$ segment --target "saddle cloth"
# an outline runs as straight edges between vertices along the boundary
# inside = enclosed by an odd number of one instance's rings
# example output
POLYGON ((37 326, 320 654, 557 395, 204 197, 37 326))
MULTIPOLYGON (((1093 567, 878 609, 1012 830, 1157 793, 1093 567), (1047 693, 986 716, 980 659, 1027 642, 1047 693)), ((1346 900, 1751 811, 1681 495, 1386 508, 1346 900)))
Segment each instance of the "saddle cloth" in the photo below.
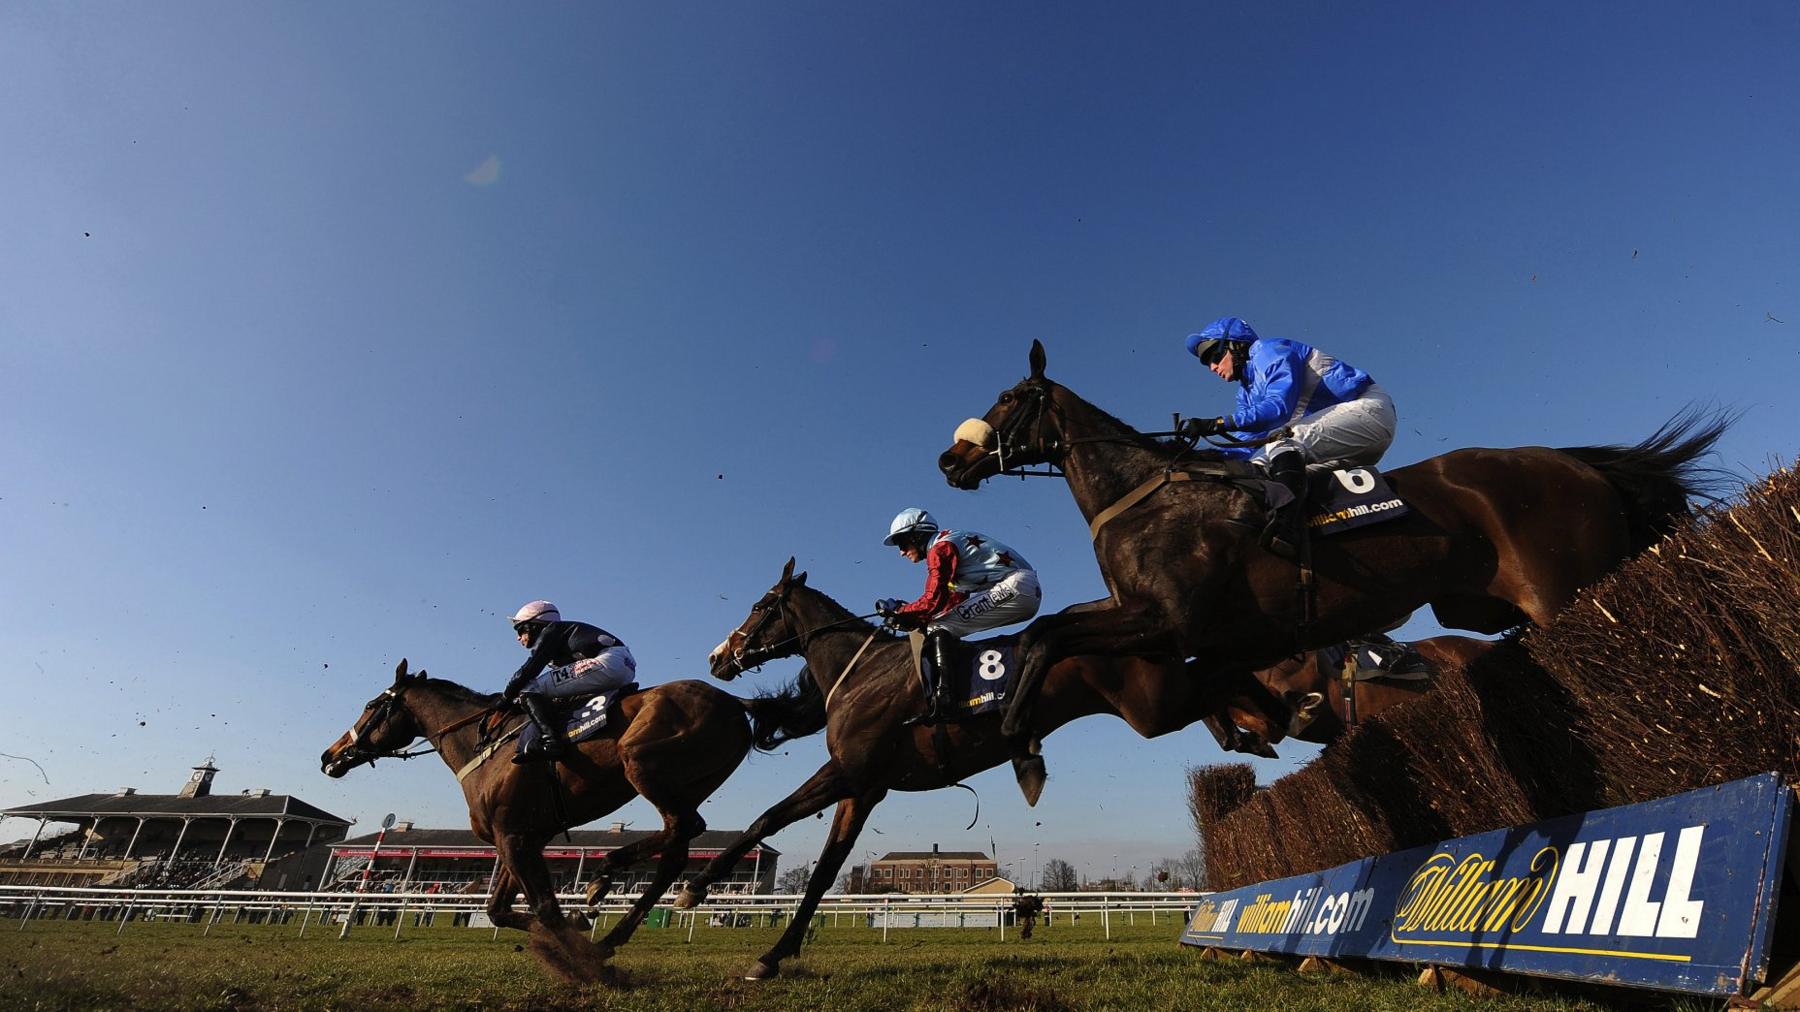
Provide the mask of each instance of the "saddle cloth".
MULTIPOLYGON (((974 715, 1000 711, 1014 682, 1013 648, 1017 637, 999 637, 985 640, 956 643, 952 650, 952 666, 946 697, 952 710, 959 714, 974 715)), ((915 648, 915 658, 929 676, 924 680, 935 688, 943 673, 915 648)))
POLYGON ((1407 643, 1392 641, 1353 640, 1345 643, 1320 650, 1321 670, 1342 673, 1349 670, 1353 681, 1384 679, 1398 681, 1430 681, 1431 669, 1423 657, 1407 643))
MULTIPOLYGON (((639 685, 634 682, 592 697, 566 713, 563 730, 565 744, 575 745, 597 736, 606 726, 613 704, 625 695, 638 691, 639 685)), ((522 752, 536 748, 541 736, 534 721, 527 720, 521 729, 518 740, 518 750, 522 752)))
POLYGON ((1374 468, 1340 461, 1308 469, 1307 523, 1312 536, 1321 537, 1406 516, 1411 509, 1393 492, 1386 479, 1374 468))

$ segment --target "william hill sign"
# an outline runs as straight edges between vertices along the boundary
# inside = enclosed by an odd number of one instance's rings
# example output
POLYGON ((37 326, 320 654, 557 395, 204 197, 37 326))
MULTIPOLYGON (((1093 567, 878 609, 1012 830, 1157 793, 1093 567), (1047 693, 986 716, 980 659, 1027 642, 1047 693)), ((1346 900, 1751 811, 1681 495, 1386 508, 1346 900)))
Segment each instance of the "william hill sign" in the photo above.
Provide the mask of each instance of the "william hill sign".
POLYGON ((1787 842, 1792 794, 1773 773, 1663 799, 1449 841, 1205 897, 1181 938, 1184 944, 1318 956, 1426 962, 1710 994, 1745 993, 1766 974, 1776 892, 1787 842))

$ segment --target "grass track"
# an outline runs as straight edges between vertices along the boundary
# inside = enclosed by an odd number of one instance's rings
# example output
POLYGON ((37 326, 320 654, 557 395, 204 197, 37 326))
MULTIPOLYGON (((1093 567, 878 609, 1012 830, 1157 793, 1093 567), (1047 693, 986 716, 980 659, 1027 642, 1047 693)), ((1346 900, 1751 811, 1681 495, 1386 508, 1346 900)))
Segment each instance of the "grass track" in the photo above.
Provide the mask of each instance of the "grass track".
POLYGON ((293 927, 219 925, 204 939, 198 925, 131 923, 118 937, 109 923, 32 922, 20 933, 17 920, 0 920, 0 1009, 417 1009, 421 1008, 687 1010, 695 1009, 920 1010, 1202 1009, 1387 1010, 1438 1009, 1599 1009, 1590 1001, 1543 997, 1476 1001, 1457 994, 1432 996, 1404 977, 1350 980, 1302 977, 1280 966, 1204 962, 1176 944, 1173 924, 1116 926, 1109 942, 1098 925, 1055 925, 1027 943, 989 931, 937 929, 894 931, 885 945, 878 931, 862 927, 822 928, 802 959, 789 961, 780 980, 752 984, 736 978, 777 937, 774 929, 699 928, 691 945, 681 929, 646 929, 613 961, 624 976, 618 987, 573 988, 550 979, 528 952, 515 949, 521 933, 449 928, 411 929, 396 943, 390 929, 362 928, 340 944, 331 928, 298 940, 293 927))

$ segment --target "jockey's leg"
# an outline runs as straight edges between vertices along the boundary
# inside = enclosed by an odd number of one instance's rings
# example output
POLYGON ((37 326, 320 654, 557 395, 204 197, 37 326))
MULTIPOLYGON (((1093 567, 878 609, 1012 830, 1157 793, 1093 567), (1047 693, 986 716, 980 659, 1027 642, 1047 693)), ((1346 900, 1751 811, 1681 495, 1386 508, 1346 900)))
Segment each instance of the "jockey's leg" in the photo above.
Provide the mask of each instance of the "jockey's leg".
POLYGON ((1285 487, 1292 498, 1271 512, 1262 537, 1262 545, 1273 554, 1285 559, 1294 560, 1299 558, 1307 490, 1306 455, 1296 447, 1280 452, 1272 450, 1266 462, 1266 468, 1269 478, 1285 487))
POLYGON ((552 704, 567 705, 628 684, 635 675, 635 659, 623 645, 604 651, 594 658, 582 659, 564 667, 548 669, 536 678, 519 697, 528 714, 539 727, 542 749, 515 757, 515 762, 529 762, 538 757, 555 759, 561 755, 565 747, 562 735, 563 717, 552 704))
POLYGON ((513 760, 515 764, 529 763, 541 759, 554 761, 560 758, 565 751, 560 718, 546 695, 533 691, 520 693, 519 700, 528 716, 536 726, 539 736, 536 748, 516 754, 513 760))
POLYGON ((935 692, 930 702, 929 720, 943 716, 947 710, 949 685, 946 678, 954 658, 954 645, 959 639, 1032 619, 1041 605, 1041 593, 1034 571, 1019 571, 1008 576, 993 586, 973 595, 932 624, 927 630, 937 671, 935 692))

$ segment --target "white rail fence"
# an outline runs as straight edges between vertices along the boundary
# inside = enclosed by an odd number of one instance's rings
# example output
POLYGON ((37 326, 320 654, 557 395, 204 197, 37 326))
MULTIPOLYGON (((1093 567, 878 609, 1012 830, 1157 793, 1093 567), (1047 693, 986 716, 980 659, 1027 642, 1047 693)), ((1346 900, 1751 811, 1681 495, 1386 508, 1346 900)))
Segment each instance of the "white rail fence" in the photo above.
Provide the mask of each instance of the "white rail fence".
MULTIPOLYGON (((341 937, 361 928, 364 935, 392 926, 392 938, 399 939, 405 927, 463 926, 488 929, 487 893, 306 892, 188 889, 134 889, 0 885, 0 918, 17 919, 19 933, 44 920, 116 921, 119 934, 132 922, 171 921, 201 925, 203 937, 222 922, 286 926, 303 938, 309 926, 336 925, 341 937)), ((1011 895, 866 894, 825 896, 815 914, 815 921, 835 926, 860 924, 888 935, 890 929, 957 927, 991 929, 1003 940, 1015 923, 1011 895)), ((1139 916, 1178 931, 1203 894, 1131 892, 1113 893, 1036 893, 1045 901, 1044 924, 1098 922, 1109 939, 1115 923, 1135 925, 1139 916)), ((714 896, 696 910, 674 911, 663 925, 684 928, 690 940, 697 926, 771 926, 787 922, 802 899, 796 894, 752 894, 714 896)), ((610 896, 595 910, 594 934, 628 910, 637 894, 610 896)), ((566 912, 584 909, 583 896, 572 893, 558 895, 566 912)))

